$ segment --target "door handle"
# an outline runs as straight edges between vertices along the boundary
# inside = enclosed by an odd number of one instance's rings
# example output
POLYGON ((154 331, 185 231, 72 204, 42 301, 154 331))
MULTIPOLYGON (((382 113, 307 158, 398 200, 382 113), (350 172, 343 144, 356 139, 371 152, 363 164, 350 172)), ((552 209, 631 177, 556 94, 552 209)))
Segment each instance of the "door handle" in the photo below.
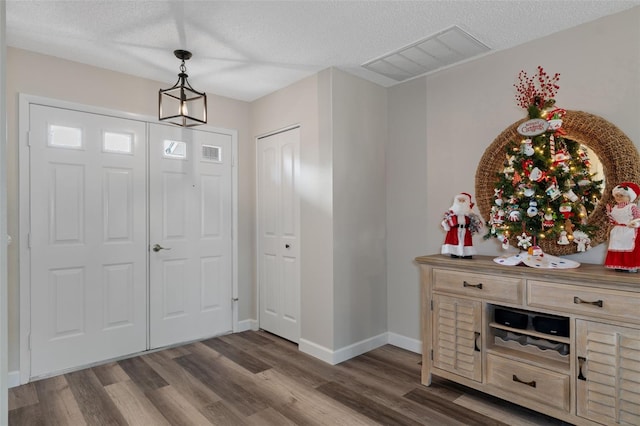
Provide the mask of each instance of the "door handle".
POLYGON ((171 248, 167 248, 160 246, 162 245, 156 244, 152 247, 152 250, 155 252, 159 252, 161 250, 171 250, 171 248))
POLYGON ((288 249, 290 248, 290 244, 285 244, 285 248, 288 249))

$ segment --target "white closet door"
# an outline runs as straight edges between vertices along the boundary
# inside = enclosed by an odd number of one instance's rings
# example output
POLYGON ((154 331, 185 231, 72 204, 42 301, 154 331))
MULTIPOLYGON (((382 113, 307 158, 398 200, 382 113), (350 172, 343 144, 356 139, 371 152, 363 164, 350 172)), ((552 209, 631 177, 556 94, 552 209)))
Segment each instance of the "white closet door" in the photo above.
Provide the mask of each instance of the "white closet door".
POLYGON ((231 157, 232 137, 227 134, 213 133, 162 125, 150 125, 150 152, 149 156, 150 178, 149 195, 150 217, 150 347, 155 348, 216 335, 232 331, 232 202, 231 157))
POLYGON ((260 327, 270 332, 297 343, 300 336, 299 316, 300 312, 300 274, 299 251, 300 239, 299 235, 300 221, 298 188, 299 170, 299 151, 300 129, 295 128, 290 130, 261 138, 257 142, 258 164, 258 209, 259 261, 260 327))
POLYGON ((31 329, 31 378, 139 351, 146 349, 146 294, 147 270, 146 207, 145 124, 141 122, 31 104, 30 109, 30 165, 31 329))

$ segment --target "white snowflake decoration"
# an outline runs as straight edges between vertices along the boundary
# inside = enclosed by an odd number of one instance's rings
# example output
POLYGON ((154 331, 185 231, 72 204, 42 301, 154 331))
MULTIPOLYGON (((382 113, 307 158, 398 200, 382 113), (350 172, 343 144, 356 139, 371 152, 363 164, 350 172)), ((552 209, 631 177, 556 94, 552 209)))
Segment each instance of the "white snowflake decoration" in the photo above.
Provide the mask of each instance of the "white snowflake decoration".
POLYGON ((532 236, 528 235, 524 232, 521 234, 523 235, 517 236, 518 242, 517 246, 522 248, 522 249, 526 250, 533 245, 531 241, 532 240, 532 236))

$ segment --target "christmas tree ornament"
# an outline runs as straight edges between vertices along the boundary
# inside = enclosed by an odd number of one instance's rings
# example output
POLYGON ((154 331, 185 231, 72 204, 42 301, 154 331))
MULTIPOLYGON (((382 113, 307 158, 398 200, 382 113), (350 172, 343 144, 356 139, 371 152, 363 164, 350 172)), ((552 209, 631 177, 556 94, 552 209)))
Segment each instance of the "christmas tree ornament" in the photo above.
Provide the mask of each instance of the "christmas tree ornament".
POLYGON ((510 244, 508 238, 503 234, 498 234, 497 237, 499 241, 501 241, 502 248, 505 250, 506 250, 509 248, 510 244))
POLYGON ((537 203, 534 199, 529 202, 529 206, 527 210, 527 216, 532 217, 534 217, 538 215, 538 212, 537 203))
POLYGON ((572 209, 572 205, 567 202, 560 204, 559 211, 565 219, 567 219, 572 216, 573 216, 572 209))
POLYGON ((570 219, 566 219, 564 225, 564 229, 567 233, 567 235, 570 240, 573 239, 573 234, 574 226, 571 220, 570 219))
POLYGON ((567 234, 567 232, 563 230, 563 231, 560 232, 560 236, 557 242, 557 244, 562 245, 566 245, 570 244, 567 234))
POLYGON ((562 126, 563 122, 562 118, 566 114, 566 110, 560 108, 556 108, 549 111, 545 111, 547 118, 548 116, 549 128, 552 130, 557 132, 562 126))
POLYGON ((522 234, 517 236, 518 243, 518 247, 520 247, 524 250, 526 250, 533 245, 531 241, 533 236, 529 235, 527 235, 524 231, 522 234))
POLYGON ((509 221, 514 222, 520 222, 521 218, 522 218, 521 213, 516 207, 512 206, 509 207, 508 217, 509 221))
POLYGON ((532 256, 544 256, 544 254, 542 250, 539 246, 534 243, 534 245, 533 245, 527 249, 527 253, 532 256))
POLYGON ((587 225, 588 220, 588 214, 586 209, 584 205, 580 204, 578 207, 578 216, 580 220, 581 225, 587 225))
POLYGON ((526 139, 522 141, 522 145, 521 149, 523 154, 530 157, 531 156, 535 153, 531 139, 526 139))
POLYGON ((555 223, 553 214, 549 212, 548 212, 544 214, 544 220, 542 224, 542 227, 545 228, 553 228, 555 223))
POLYGON ((494 190, 494 201, 497 206, 501 206, 503 204, 502 193, 503 193, 502 189, 497 188, 495 189, 494 190))
POLYGON ((572 189, 570 189, 564 193, 563 192, 563 196, 569 200, 569 201, 574 202, 578 201, 579 197, 576 195, 572 189))
POLYGON ((551 201, 553 201, 560 197, 562 194, 560 190, 555 182, 551 182, 549 186, 547 188, 545 192, 546 192, 548 199, 549 197, 551 201))
POLYGON ((545 177, 546 173, 541 170, 540 168, 536 167, 535 167, 530 171, 529 176, 530 181, 535 182, 541 182, 545 177))
POLYGON ((494 215, 492 217, 492 223, 497 225, 501 225, 504 223, 505 217, 505 213, 504 209, 500 208, 497 208, 494 215))

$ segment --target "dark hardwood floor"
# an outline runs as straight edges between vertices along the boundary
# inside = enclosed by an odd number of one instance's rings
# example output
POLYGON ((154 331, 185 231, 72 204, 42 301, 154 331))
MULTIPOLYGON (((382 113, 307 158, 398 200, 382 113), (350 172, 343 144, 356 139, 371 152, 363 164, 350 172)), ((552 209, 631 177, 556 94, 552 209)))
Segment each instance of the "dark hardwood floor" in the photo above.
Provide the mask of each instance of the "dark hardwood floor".
POLYGON ((420 385, 420 355, 388 345, 335 366, 331 366, 298 351, 296 345, 262 331, 248 331, 143 355, 34 382, 9 390, 9 425, 266 425, 561 425, 561 422, 436 377, 431 387, 420 385))

